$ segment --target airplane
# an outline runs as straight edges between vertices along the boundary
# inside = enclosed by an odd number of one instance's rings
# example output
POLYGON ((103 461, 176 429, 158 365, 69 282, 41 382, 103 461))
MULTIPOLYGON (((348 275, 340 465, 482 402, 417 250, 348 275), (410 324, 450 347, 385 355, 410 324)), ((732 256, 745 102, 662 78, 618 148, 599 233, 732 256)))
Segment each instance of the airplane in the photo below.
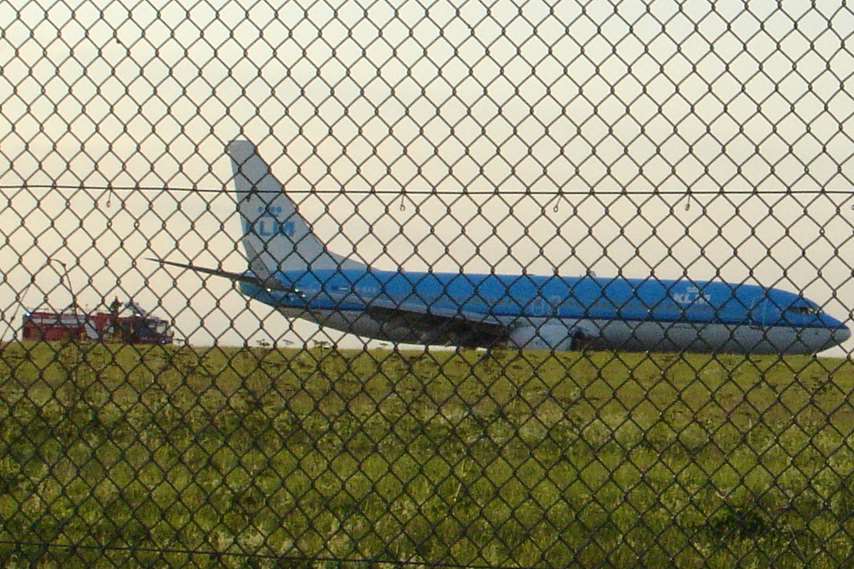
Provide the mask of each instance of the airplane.
POLYGON ((345 332, 388 342, 483 348, 500 346, 560 352, 584 349, 759 354, 813 354, 847 341, 851 334, 848 328, 802 295, 758 285, 708 281, 586 276, 483 274, 378 269, 329 250, 309 226, 250 140, 233 140, 225 147, 232 163, 248 271, 237 273, 168 260, 152 259, 162 264, 233 280, 245 296, 271 306, 289 318, 300 318, 345 332))

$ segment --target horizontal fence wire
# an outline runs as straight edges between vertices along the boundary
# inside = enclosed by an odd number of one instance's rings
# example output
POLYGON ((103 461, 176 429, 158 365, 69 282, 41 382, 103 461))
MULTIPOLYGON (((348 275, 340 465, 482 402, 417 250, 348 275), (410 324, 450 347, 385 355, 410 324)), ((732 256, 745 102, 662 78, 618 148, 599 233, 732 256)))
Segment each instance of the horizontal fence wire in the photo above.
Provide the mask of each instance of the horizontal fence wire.
MULTIPOLYGON (((314 557, 294 555, 272 555, 184 549, 108 546, 103 545, 34 543, 5 541, 0 540, 0 543, 21 548, 75 550, 94 551, 104 553, 114 552, 135 554, 144 553, 152 553, 161 556, 169 554, 203 557, 209 557, 215 559, 230 558, 270 560, 280 563, 285 562, 352 564, 356 566, 371 565, 408 567, 413 566, 425 566, 424 561, 413 561, 397 559, 350 559, 338 557, 314 557)), ((448 563, 435 564, 431 562, 430 566, 454 569, 534 569, 515 565, 511 566, 479 565, 448 563)))
MULTIPOLYGON (((635 190, 631 189, 619 190, 515 190, 511 189, 491 190, 440 190, 412 189, 398 190, 390 189, 348 188, 329 189, 325 188, 299 189, 288 188, 288 193, 296 195, 303 194, 367 194, 404 196, 409 195, 522 195, 545 196, 612 195, 660 195, 671 196, 714 195, 834 195, 852 196, 852 190, 822 189, 725 189, 713 190, 693 189, 689 191, 647 190, 635 190)), ((0 190, 49 189, 60 191, 70 191, 79 190, 109 192, 154 192, 165 191, 181 193, 221 193, 224 188, 185 187, 165 186, 161 187, 151 186, 109 186, 87 185, 22 184, 0 186, 0 190)), ((261 193, 274 193, 275 190, 257 189, 261 193)))

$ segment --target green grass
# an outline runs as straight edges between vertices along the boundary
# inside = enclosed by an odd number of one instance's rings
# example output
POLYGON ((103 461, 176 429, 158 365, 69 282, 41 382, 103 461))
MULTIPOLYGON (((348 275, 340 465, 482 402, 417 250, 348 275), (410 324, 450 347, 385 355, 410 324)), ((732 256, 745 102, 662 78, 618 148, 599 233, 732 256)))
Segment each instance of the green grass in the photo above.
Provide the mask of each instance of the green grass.
POLYGON ((769 567, 844 567, 854 559, 854 368, 850 361, 801 357, 686 356, 601 353, 550 355, 507 351, 484 358, 482 353, 233 349, 147 348, 95 345, 9 344, 0 353, 0 562, 7 567, 217 566, 394 567, 392 563, 334 563, 326 558, 399 560, 421 563, 556 567, 769 567), (290 561, 298 556, 322 561, 290 561))

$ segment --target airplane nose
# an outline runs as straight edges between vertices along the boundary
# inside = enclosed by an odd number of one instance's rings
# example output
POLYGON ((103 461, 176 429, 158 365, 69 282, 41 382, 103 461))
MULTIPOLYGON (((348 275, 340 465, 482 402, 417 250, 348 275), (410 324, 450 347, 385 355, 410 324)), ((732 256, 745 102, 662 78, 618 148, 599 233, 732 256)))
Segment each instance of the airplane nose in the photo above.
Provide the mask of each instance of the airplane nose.
POLYGON ((834 331, 833 336, 833 342, 837 345, 841 344, 847 341, 851 336, 851 332, 849 328, 843 326, 843 327, 834 331))

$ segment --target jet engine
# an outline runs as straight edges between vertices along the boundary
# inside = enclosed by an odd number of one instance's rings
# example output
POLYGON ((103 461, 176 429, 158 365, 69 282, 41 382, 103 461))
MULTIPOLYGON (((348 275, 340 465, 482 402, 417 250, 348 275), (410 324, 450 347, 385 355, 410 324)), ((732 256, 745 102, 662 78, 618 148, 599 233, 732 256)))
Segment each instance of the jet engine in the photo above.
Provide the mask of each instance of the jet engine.
POLYGON ((510 344, 521 349, 533 349, 563 351, 568 351, 572 349, 572 338, 570 335, 570 331, 565 325, 548 323, 540 326, 522 326, 514 329, 511 333, 509 337, 510 344))
POLYGON ((509 344, 517 348, 558 351, 567 351, 580 349, 583 343, 593 338, 596 335, 584 330, 582 326, 576 325, 569 327, 565 324, 558 321, 551 322, 547 321, 541 325, 526 325, 515 328, 509 336, 509 344))

